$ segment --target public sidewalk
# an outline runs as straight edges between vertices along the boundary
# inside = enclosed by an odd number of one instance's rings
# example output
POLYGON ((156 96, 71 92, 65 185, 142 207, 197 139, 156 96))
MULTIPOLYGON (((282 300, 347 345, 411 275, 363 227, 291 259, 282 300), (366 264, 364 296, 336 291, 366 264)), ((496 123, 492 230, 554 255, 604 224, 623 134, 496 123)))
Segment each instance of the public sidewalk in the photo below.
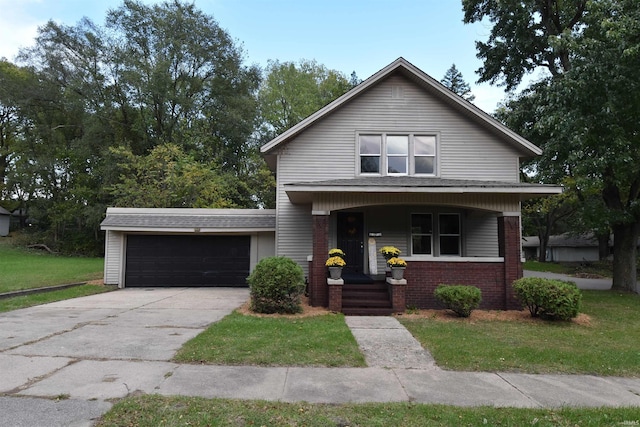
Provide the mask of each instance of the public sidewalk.
POLYGON ((431 356, 394 317, 347 317, 347 322, 363 352, 369 366, 365 368, 328 368, 185 365, 169 361, 177 349, 186 341, 245 301, 247 296, 244 290, 160 289, 154 290, 125 290, 0 314, 0 426, 91 426, 94 420, 109 409, 114 400, 141 393, 292 402, 303 401, 315 403, 414 402, 463 406, 532 407, 561 407, 640 406, 640 378, 599 377, 587 375, 532 375, 528 374, 446 371, 436 366, 431 356))

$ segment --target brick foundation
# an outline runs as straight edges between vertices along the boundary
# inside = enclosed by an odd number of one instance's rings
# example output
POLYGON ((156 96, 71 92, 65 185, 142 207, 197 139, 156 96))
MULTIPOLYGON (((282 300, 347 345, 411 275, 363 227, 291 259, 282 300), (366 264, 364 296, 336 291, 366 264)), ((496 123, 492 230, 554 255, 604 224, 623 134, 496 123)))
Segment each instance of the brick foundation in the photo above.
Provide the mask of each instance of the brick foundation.
POLYGON ((327 279, 328 293, 328 310, 335 312, 342 312, 342 292, 344 281, 341 279, 327 279))
POLYGON ((434 297, 434 290, 439 284, 460 285, 471 285, 480 288, 482 293, 481 309, 505 309, 505 299, 504 264, 500 262, 444 262, 440 261, 424 262, 408 262, 408 266, 405 272, 405 277, 407 281, 406 300, 407 307, 413 307, 429 309, 443 309, 442 305, 434 297))

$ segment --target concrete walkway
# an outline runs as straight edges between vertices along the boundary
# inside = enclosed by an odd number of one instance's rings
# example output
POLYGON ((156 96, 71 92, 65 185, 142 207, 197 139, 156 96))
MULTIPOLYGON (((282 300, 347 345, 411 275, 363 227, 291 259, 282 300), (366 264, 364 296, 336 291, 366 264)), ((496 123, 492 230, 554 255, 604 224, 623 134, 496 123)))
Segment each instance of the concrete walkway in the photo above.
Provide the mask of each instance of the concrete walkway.
POLYGON ((19 426, 88 426, 110 407, 114 400, 141 393, 281 401, 288 402, 302 401, 322 403, 366 402, 415 402, 469 406, 488 405, 501 407, 622 406, 640 406, 640 379, 607 377, 447 371, 438 368, 431 357, 394 318, 347 317, 347 322, 363 351, 369 368, 322 368, 184 365, 168 361, 182 344, 247 299, 246 289, 164 289, 160 290, 125 290, 0 314, 0 425, 19 426))

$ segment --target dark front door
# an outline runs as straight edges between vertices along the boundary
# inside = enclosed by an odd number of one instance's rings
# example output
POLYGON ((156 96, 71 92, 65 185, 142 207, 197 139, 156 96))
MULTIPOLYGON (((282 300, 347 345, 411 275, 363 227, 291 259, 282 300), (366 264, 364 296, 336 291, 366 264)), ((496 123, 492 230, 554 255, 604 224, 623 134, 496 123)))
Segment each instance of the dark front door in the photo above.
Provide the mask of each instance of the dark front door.
POLYGON ((337 238, 338 248, 342 249, 346 254, 346 260, 347 265, 344 270, 348 272, 364 273, 364 226, 363 213, 359 212, 338 212, 337 217, 337 238))
POLYGON ((178 286, 247 286, 246 281, 250 267, 250 236, 204 236, 182 235, 128 235, 127 240, 125 276, 125 287, 178 286))

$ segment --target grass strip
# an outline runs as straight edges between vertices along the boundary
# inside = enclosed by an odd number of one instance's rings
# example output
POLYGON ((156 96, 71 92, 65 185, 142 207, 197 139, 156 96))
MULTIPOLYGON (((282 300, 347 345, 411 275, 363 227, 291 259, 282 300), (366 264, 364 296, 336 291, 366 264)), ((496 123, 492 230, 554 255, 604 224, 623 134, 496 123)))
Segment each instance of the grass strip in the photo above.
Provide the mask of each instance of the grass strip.
POLYGON ((591 322, 585 325, 571 322, 556 322, 537 320, 532 322, 512 321, 471 321, 467 319, 456 319, 445 322, 427 318, 414 319, 398 317, 402 324, 431 352, 439 366, 446 369, 469 371, 586 374, 624 376, 640 376, 640 353, 638 345, 640 341, 640 295, 611 291, 583 291, 583 307, 581 311, 590 316, 591 322))
POLYGON ((196 363, 236 365, 287 366, 303 366, 356 367, 365 366, 365 361, 351 332, 345 323, 343 314, 331 314, 299 318, 278 318, 247 316, 234 312, 220 321, 213 324, 205 331, 185 344, 175 356, 174 361, 184 363, 196 363))
POLYGON ((640 416, 638 408, 582 408, 536 409, 482 407, 470 408, 409 403, 347 404, 337 405, 212 399, 148 395, 126 399, 116 404, 98 423, 99 427, 122 427, 126 426, 155 427, 160 425, 181 426, 332 426, 476 426, 486 425, 558 427, 567 426, 604 426, 637 425, 640 416))
POLYGON ((88 284, 56 291, 50 291, 22 296, 3 299, 0 299, 0 312, 5 312, 38 305, 65 300, 85 296, 97 294, 110 291, 117 289, 115 286, 93 285, 88 284))
POLYGON ((1 243, 0 251, 0 293, 63 284, 81 282, 101 278, 103 273, 104 260, 100 258, 67 257, 25 250, 11 246, 6 243, 1 243))

